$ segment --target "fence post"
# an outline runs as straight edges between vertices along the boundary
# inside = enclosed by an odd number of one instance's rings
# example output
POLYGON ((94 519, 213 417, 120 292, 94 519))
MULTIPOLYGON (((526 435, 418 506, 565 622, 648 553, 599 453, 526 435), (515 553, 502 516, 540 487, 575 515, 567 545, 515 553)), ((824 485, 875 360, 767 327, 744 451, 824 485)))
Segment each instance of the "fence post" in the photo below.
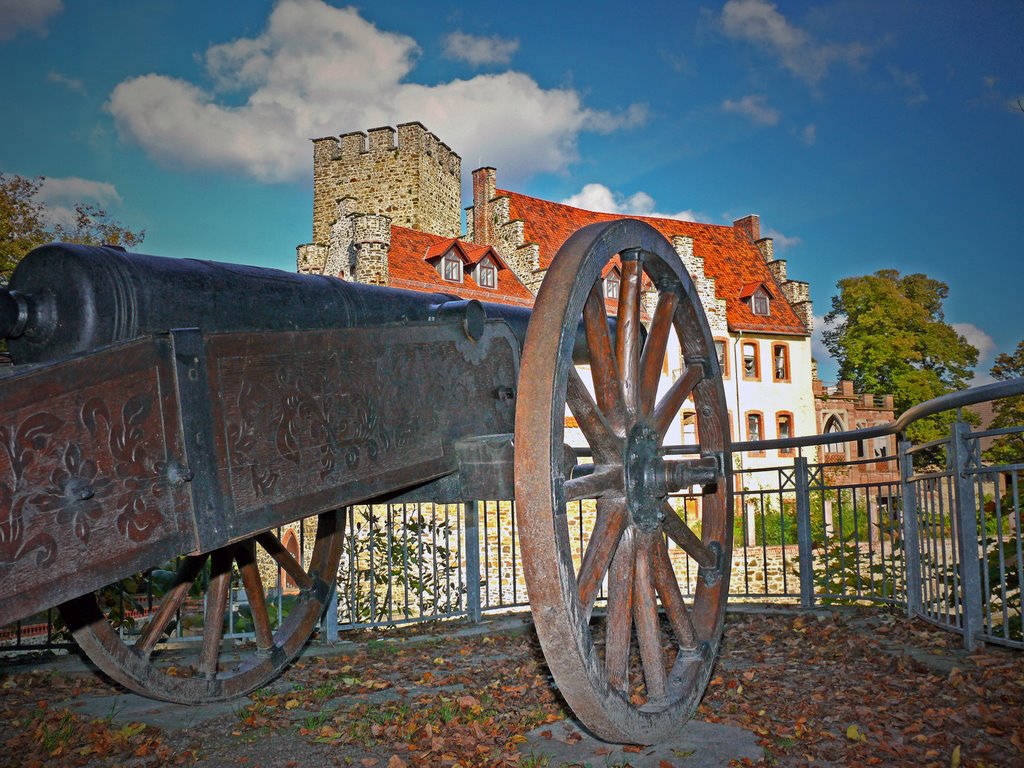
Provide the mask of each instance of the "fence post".
POLYGON ((969 466, 971 453, 969 444, 970 426, 959 419, 951 426, 950 455, 950 467, 954 484, 957 546, 960 554, 960 581, 962 593, 963 627, 965 649, 970 653, 976 649, 982 629, 982 599, 979 566, 979 541, 973 478, 965 472, 969 466))
POLYGON ((331 643, 337 642, 339 636, 338 623, 338 601, 337 580, 335 577, 332 587, 329 599, 322 618, 321 625, 325 641, 331 643))
POLYGON ((901 522, 904 556, 904 580, 908 618, 923 614, 920 552, 919 535, 915 487, 912 481, 913 474, 913 458, 909 452, 912 445, 909 441, 900 441, 898 448, 898 457, 900 472, 900 492, 902 505, 901 522))
POLYGON ((797 456, 794 461, 794 482, 795 486, 799 565, 800 592, 801 608, 810 609, 814 604, 814 568, 812 546, 812 534, 810 512, 808 459, 804 456, 797 456))
POLYGON ((464 503, 464 519, 466 558, 466 569, 465 578, 467 597, 467 617, 470 622, 477 623, 481 621, 480 566, 479 506, 478 501, 464 503))

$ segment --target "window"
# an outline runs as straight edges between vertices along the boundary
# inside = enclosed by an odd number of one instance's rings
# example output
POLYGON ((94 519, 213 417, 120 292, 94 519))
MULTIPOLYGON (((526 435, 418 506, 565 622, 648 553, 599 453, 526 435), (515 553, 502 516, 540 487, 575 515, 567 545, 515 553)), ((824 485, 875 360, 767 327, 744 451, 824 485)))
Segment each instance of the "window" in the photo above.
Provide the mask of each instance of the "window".
POLYGON ((442 275, 445 281, 462 283, 462 262, 459 256, 453 251, 449 251, 444 257, 442 263, 442 275))
POLYGON ((727 340, 723 339, 715 339, 714 342, 719 365, 723 378, 729 378, 729 367, 728 344, 727 340))
POLYGON ((748 440, 753 441, 758 441, 762 439, 762 416, 758 413, 748 413, 747 418, 747 424, 748 440))
POLYGON ((752 312, 756 315, 761 315, 765 316, 770 315, 770 309, 769 296, 763 289, 759 289, 752 294, 751 301, 752 312))
MULTIPOLYGON (((747 440, 754 442, 764 440, 763 423, 763 415, 759 412, 749 411, 746 415, 747 440)), ((751 450, 748 455, 752 456, 761 457, 765 456, 764 450, 751 450)))
POLYGON ((695 411, 688 411, 683 411, 681 424, 682 440, 683 444, 688 445, 696 444, 698 440, 697 424, 695 411))
POLYGON ((476 281, 482 287, 490 289, 497 289, 497 268, 489 258, 485 258, 478 265, 476 271, 476 281))
MULTIPOLYGON (((844 430, 842 423, 837 415, 831 415, 826 422, 824 430, 825 434, 831 434, 843 432, 844 430)), ((841 454, 845 455, 845 448, 843 442, 831 442, 825 445, 825 454, 841 454)))
POLYGON ((760 380, 760 371, 758 345, 756 342, 744 342, 742 346, 743 360, 743 378, 749 380, 760 380))
POLYGON ((790 382, 790 369, 789 362, 788 345, 784 343, 776 343, 772 345, 773 379, 776 382, 790 382))
MULTIPOLYGON (((793 417, 791 413, 785 412, 781 412, 777 414, 777 435, 778 439, 788 439, 794 436, 793 431, 793 417)), ((794 448, 780 448, 778 452, 780 456, 791 456, 794 452, 794 448)))
POLYGON ((613 271, 605 278, 605 294, 607 299, 618 299, 619 295, 620 282, 620 278, 617 272, 613 271))

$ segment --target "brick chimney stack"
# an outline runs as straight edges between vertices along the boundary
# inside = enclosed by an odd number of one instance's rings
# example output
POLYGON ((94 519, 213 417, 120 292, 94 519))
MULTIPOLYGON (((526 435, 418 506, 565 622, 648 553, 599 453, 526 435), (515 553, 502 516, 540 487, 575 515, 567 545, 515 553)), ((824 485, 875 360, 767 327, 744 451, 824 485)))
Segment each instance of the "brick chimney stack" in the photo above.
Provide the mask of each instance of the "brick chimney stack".
POLYGON ((473 229, 472 234, 475 244, 493 244, 493 219, 490 202, 495 197, 496 181, 496 169, 492 167, 483 167, 472 171, 473 187, 473 229))
POLYGON ((761 239, 759 219, 759 215, 755 214, 751 214, 740 219, 734 221, 733 226, 738 229, 746 233, 752 243, 755 243, 761 239))

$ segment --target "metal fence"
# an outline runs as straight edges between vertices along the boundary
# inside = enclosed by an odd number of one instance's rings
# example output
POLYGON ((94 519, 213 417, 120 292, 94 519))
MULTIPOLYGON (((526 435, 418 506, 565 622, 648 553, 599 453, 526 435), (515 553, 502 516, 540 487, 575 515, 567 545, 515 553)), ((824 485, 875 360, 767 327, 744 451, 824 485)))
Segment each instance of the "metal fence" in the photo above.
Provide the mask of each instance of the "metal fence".
POLYGON ((906 517, 907 541, 908 611, 963 635, 969 651, 982 641, 1024 649, 1021 627, 1021 583, 1024 572, 1022 550, 1020 478, 1024 462, 996 465, 983 463, 981 447, 983 440, 1024 433, 1024 426, 973 432, 968 424, 957 421, 946 438, 917 446, 901 444, 904 480, 908 500, 906 517), (934 458, 915 469, 915 458, 929 452, 941 456, 937 463, 934 458))
MULTIPOLYGON (((988 467, 981 456, 983 441, 1024 433, 1024 427, 976 432, 959 420, 944 439, 921 445, 900 442, 898 454, 873 459, 835 460, 837 446, 854 456, 859 439, 903 432, 913 419, 973 402, 1024 393, 1024 381, 1015 387, 980 388, 916 407, 889 427, 785 440, 735 443, 732 456, 735 482, 731 599, 742 601, 789 603, 806 607, 844 603, 894 605, 964 635, 967 648, 988 641, 1022 649, 1021 608, 1022 553, 1020 479, 1024 462, 988 467), (821 462, 814 447, 827 441, 833 447, 821 462)), ((321 630, 330 638, 340 629, 383 626, 459 617, 477 620, 485 613, 522 608, 529 603, 522 571, 513 501, 482 501, 459 505, 397 504, 352 507, 347 511, 345 547, 334 596, 321 630)), ((0 631, 0 648, 11 650, 68 646, 52 611, 0 631)), ((159 573, 138 580, 144 591, 119 585, 107 599, 120 600, 123 633, 134 633, 152 607, 152 587, 159 573)), ((577 565, 594 520, 594 502, 581 501, 567 508, 577 565)), ((279 622, 286 615, 292 591, 279 568, 268 562, 272 618, 279 622)), ((685 552, 672 545, 669 554, 684 596, 693 595, 698 568, 685 552)), ((247 637, 245 591, 235 588, 228 616, 228 636, 247 637)), ((683 521, 700 534, 700 497, 681 493, 670 498, 683 521)), ((300 522, 277 532, 305 563, 311 550, 306 523, 300 522)), ((171 640, 188 642, 190 612, 202 614, 199 601, 176 620, 171 640)))

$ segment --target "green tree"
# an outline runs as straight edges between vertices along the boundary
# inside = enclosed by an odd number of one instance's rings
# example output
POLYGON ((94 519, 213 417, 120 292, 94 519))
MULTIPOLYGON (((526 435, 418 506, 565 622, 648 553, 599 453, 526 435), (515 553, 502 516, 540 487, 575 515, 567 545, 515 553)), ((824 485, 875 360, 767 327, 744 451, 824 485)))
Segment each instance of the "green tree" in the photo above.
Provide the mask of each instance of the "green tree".
POLYGON ((130 249, 141 243, 145 235, 144 231, 134 232, 109 217, 108 212, 93 205, 79 203, 75 208, 76 217, 74 227, 59 224, 52 230, 52 240, 64 242, 95 245, 100 244, 118 245, 130 249))
MULTIPOLYGON (((1024 461, 1024 434, 1018 433, 1003 436, 995 440, 993 444, 985 453, 985 458, 995 464, 1012 464, 1024 461)), ((993 408, 994 418, 989 428, 998 429, 1024 425, 1024 395, 997 400, 993 408)), ((1024 339, 1018 343, 1015 353, 1001 353, 996 358, 990 372, 994 379, 1001 381, 1024 377, 1024 339)))
MULTIPOLYGON (((915 404, 966 387, 978 358, 978 350, 944 321, 942 306, 948 295, 948 285, 922 274, 901 275, 897 270, 881 270, 872 275, 846 278, 838 282, 839 295, 832 298, 832 309, 824 319, 831 327, 823 333, 826 346, 839 364, 839 376, 853 381, 859 391, 878 394, 893 393, 895 409, 900 413, 915 404)), ((916 422, 908 431, 908 439, 917 442, 931 440, 946 435, 954 414, 946 413, 916 422)))
POLYGON ((46 178, 27 179, 21 176, 0 173, 0 286, 6 285, 14 268, 24 255, 37 246, 53 241, 60 241, 96 245, 106 243, 131 248, 143 242, 145 231, 135 232, 112 219, 106 211, 92 205, 80 203, 75 207, 76 216, 73 224, 58 224, 50 228, 47 223, 48 213, 45 203, 38 199, 38 193, 46 178))
POLYGON ((44 225, 45 210, 43 204, 35 200, 43 179, 30 180, 16 175, 10 177, 0 173, 0 285, 5 285, 18 261, 31 249, 48 241, 48 234, 44 225))

